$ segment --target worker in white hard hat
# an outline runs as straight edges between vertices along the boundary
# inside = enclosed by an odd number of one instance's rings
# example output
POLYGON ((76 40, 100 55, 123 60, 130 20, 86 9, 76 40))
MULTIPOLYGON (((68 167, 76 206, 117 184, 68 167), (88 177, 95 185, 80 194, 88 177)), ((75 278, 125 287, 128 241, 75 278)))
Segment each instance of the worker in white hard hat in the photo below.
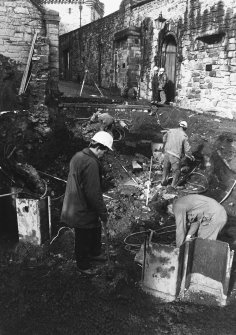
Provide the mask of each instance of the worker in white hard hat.
POLYGON ((101 184, 101 165, 99 161, 108 150, 112 150, 113 138, 110 134, 104 131, 98 131, 92 138, 88 148, 76 153, 72 158, 70 162, 70 167, 61 216, 61 222, 75 230, 75 256, 78 269, 82 272, 88 274, 94 274, 95 272, 91 265, 91 260, 104 261, 105 257, 101 253, 101 221, 106 223, 108 218, 106 206, 103 199, 101 184))
POLYGON ((163 148, 164 152, 164 160, 162 180, 162 186, 166 186, 168 183, 168 176, 171 168, 173 177, 171 185, 174 189, 177 185, 180 173, 181 159, 183 155, 187 156, 191 160, 195 160, 192 154, 191 149, 186 132, 187 126, 188 126, 186 121, 179 121, 179 128, 170 129, 166 132, 163 138, 163 142, 164 144, 163 148))

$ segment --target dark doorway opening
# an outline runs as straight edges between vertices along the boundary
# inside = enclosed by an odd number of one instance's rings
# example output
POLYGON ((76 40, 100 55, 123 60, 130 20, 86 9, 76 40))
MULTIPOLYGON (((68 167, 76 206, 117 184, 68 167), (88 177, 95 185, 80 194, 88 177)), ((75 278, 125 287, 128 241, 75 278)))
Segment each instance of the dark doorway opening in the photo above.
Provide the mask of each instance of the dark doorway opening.
POLYGON ((70 54, 68 49, 67 49, 63 51, 63 79, 68 80, 70 80, 70 54))
POLYGON ((17 216, 16 211, 15 200, 13 196, 4 196, 7 194, 11 193, 13 189, 9 188, 2 188, 0 191, 1 196, 0 199, 0 243, 5 242, 17 242, 18 240, 18 235, 17 216))
POLYGON ((176 63, 177 45, 175 37, 171 34, 165 36, 164 41, 162 47, 161 63, 161 67, 164 67, 167 75, 168 81, 167 79, 166 91, 167 101, 170 102, 170 101, 174 101, 175 95, 175 91, 176 69, 176 63))

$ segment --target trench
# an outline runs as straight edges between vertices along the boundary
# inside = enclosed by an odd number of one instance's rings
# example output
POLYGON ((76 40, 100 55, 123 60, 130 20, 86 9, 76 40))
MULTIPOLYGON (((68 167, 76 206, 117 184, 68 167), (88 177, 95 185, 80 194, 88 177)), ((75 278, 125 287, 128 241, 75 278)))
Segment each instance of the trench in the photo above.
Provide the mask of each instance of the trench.
MULTIPOLYGON (((7 265, 7 257, 5 252, 0 269, 2 281, 1 290, 1 314, 6 321, 1 323, 1 327, 9 334, 18 332, 31 335, 37 325, 39 334, 67 333, 96 334, 130 334, 183 333, 190 334, 218 332, 224 334, 226 328, 229 334, 235 323, 235 309, 233 305, 221 310, 206 306, 179 302, 166 304, 143 293, 138 286, 141 276, 141 269, 134 264, 134 255, 125 249, 124 239, 128 234, 149 229, 158 229, 173 224, 173 220, 165 211, 166 202, 159 202, 154 217, 150 218, 149 212, 142 208, 143 201, 136 197, 136 188, 122 188, 129 177, 116 161, 111 154, 103 162, 106 169, 106 193, 114 198, 108 205, 114 215, 110 228, 112 248, 119 253, 112 260, 116 266, 114 280, 108 281, 105 276, 106 268, 97 276, 91 279, 81 276, 76 272, 73 260, 73 234, 69 231, 62 232, 48 251, 47 245, 35 250, 26 250, 21 247, 17 249, 17 257, 7 265), (220 320, 220 326, 215 320, 220 320)), ((132 127, 120 141, 115 142, 115 154, 132 176, 147 181, 152 149, 151 143, 161 143, 162 136, 161 129, 154 118, 144 113, 132 113, 125 111, 119 115, 115 112, 117 118, 133 119, 132 127), (133 172, 131 163, 137 153, 146 163, 146 170, 133 172)), ((82 114, 74 116, 67 112, 60 116, 60 125, 49 141, 43 145, 42 154, 43 159, 34 160, 35 168, 63 179, 67 178, 69 160, 75 152, 80 150, 88 144, 87 138, 92 134, 87 132, 84 139, 81 135, 77 117, 87 117, 93 112, 84 110, 82 114)), ((229 189, 235 176, 218 156, 213 155, 213 149, 209 154, 211 161, 211 167, 208 172, 209 186, 206 194, 221 200, 229 189)), ((15 247, 17 240, 14 202, 12 197, 0 198, 0 230, 15 247)), ((64 183, 47 176, 42 177, 47 181, 49 193, 54 200, 52 204, 52 230, 55 237, 60 228, 59 217, 62 204, 60 197, 64 191, 64 183)), ((234 189, 225 203, 232 216, 230 229, 234 227, 234 206, 230 205, 236 197, 234 189)), ((175 238, 174 233, 160 234, 156 242, 166 244, 172 243, 175 238)), ((232 247, 236 237, 236 233, 227 229, 221 239, 227 241, 232 247)), ((205 160, 199 145, 195 151, 203 167, 205 160)), ((160 175, 153 172, 153 186, 160 175)), ((230 287, 232 291, 235 280, 235 274, 231 279, 230 287)), ((2 188, 1 193, 10 193, 11 188, 2 188)))

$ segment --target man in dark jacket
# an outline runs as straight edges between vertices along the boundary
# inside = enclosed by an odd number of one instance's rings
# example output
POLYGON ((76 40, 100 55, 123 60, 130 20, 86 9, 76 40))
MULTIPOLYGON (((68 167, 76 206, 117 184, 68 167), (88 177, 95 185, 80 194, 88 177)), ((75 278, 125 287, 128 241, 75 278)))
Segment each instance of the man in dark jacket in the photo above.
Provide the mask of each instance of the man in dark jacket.
POLYGON ((72 158, 70 164, 70 168, 61 216, 61 221, 65 223, 70 227, 75 229, 75 255, 78 268, 83 272, 89 274, 93 274, 93 269, 91 269, 90 260, 95 259, 99 259, 101 252, 101 221, 107 223, 107 210, 103 198, 101 186, 101 166, 99 160, 109 148, 112 151, 113 139, 111 135, 104 131, 100 131, 94 135, 88 148, 76 153, 72 158))

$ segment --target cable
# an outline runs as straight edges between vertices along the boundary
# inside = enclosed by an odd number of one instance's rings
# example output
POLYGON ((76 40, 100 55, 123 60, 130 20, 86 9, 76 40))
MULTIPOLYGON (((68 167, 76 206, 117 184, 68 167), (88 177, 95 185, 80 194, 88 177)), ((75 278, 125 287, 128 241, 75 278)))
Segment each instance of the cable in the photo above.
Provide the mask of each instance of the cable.
MULTIPOLYGON (((186 182, 186 183, 198 186, 203 188, 204 189, 200 191, 200 190, 197 191, 198 194, 204 193, 208 190, 209 186, 209 182, 207 177, 203 174, 199 172, 194 172, 194 171, 187 177, 190 177, 192 175, 198 175, 204 177, 207 183, 207 186, 204 186, 200 184, 199 186, 199 184, 195 184, 190 182, 186 182)), ((191 194, 196 193, 196 191, 187 190, 183 190, 184 192, 188 192, 188 194, 191 194)))
POLYGON ((65 193, 63 193, 63 194, 55 198, 51 198, 51 201, 55 201, 58 200, 63 197, 65 193))
POLYGON ((220 202, 220 204, 224 202, 228 197, 231 193, 236 183, 236 180, 235 180, 232 186, 225 196, 220 202))
POLYGON ((22 192, 23 189, 20 190, 20 191, 8 193, 6 194, 0 194, 0 198, 9 196, 14 195, 16 195, 22 192))
MULTIPOLYGON (((145 234, 143 235, 150 233, 151 230, 147 230, 145 231, 133 233, 125 237, 124 242, 127 246, 133 247, 137 248, 141 246, 142 243, 141 242, 139 243, 128 243, 127 240, 131 237, 136 235, 145 234)), ((158 235, 161 235, 169 233, 174 233, 175 231, 176 230, 172 230, 164 231, 159 233, 159 231, 164 229, 165 228, 175 227, 175 225, 171 225, 169 226, 163 227, 157 230, 152 231, 158 235)))
POLYGON ((67 183, 67 181, 62 179, 49 174, 41 171, 37 170, 38 172, 49 177, 56 179, 56 180, 61 181, 65 183, 67 183))
POLYGON ((62 227, 58 230, 58 231, 56 236, 50 241, 50 245, 58 238, 61 230, 64 229, 68 229, 73 232, 73 229, 69 227, 64 226, 62 227))

